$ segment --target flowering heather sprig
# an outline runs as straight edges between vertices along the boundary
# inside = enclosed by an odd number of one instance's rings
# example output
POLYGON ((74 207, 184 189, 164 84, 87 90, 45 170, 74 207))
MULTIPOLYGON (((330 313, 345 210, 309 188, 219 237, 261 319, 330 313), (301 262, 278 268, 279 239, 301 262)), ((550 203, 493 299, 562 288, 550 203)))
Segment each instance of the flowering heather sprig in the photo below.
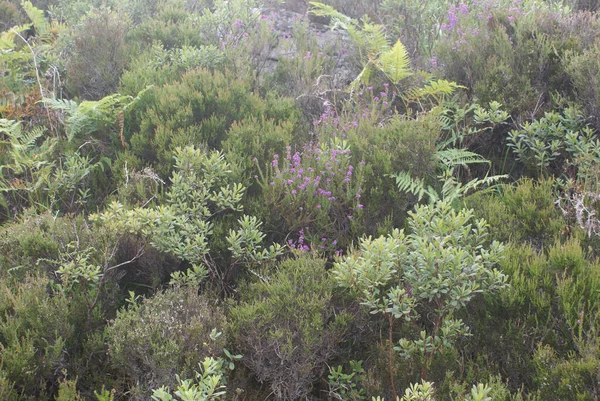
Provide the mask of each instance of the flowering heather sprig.
POLYGON ((360 201, 363 178, 363 164, 355 166, 351 163, 351 151, 341 139, 334 139, 329 144, 320 146, 310 145, 299 151, 293 151, 291 147, 286 148, 285 158, 275 154, 269 164, 269 173, 264 179, 265 198, 267 205, 275 211, 285 223, 286 230, 296 232, 301 229, 310 234, 309 239, 302 235, 297 242, 287 243, 296 249, 313 248, 317 251, 323 250, 333 252, 332 246, 323 244, 321 238, 349 238, 354 226, 360 223, 363 206, 360 201))

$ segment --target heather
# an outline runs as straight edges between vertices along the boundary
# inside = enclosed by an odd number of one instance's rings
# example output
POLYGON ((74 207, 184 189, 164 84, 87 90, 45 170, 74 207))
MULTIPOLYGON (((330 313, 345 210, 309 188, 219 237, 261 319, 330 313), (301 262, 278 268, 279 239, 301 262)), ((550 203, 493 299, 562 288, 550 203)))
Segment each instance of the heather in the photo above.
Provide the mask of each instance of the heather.
POLYGON ((112 401, 323 400, 352 401, 479 401, 596 400, 600 391, 600 190, 600 20, 597 0, 369 0, 283 1, 273 0, 0 0, 0 400, 112 401))

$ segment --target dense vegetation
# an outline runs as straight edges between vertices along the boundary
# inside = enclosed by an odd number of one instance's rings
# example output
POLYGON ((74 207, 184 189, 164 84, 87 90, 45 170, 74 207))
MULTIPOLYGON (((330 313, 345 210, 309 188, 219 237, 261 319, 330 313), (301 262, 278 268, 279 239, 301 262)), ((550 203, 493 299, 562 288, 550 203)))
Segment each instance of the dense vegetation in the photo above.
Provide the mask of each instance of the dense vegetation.
POLYGON ((151 400, 158 401, 267 400, 536 401, 600 399, 600 22, 597 0, 329 0, 325 3, 265 0, 0 0, 0 369, 0 400, 151 400))

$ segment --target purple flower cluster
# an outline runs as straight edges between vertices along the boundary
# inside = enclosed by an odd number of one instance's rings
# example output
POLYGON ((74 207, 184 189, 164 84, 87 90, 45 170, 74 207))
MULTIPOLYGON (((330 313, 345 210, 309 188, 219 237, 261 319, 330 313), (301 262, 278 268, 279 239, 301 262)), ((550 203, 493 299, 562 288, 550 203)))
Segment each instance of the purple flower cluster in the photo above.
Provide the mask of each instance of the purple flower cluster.
POLYGON ((309 243, 306 237, 304 228, 298 231, 298 238, 295 242, 292 238, 287 241, 287 245, 291 248, 303 252, 309 252, 312 254, 327 252, 332 252, 337 257, 343 254, 344 250, 340 248, 336 239, 329 239, 326 237, 322 237, 313 243, 309 243))
POLYGON ((319 211, 328 210, 331 202, 336 201, 341 194, 337 192, 346 192, 354 174, 354 166, 349 163, 350 149, 327 149, 323 150, 317 147, 307 147, 303 153, 297 152, 292 153, 291 147, 287 147, 286 158, 280 160, 279 155, 275 154, 271 162, 275 175, 269 186, 282 186, 286 195, 296 197, 305 197, 316 201, 314 207, 319 211), (342 184, 340 189, 340 180, 342 184))

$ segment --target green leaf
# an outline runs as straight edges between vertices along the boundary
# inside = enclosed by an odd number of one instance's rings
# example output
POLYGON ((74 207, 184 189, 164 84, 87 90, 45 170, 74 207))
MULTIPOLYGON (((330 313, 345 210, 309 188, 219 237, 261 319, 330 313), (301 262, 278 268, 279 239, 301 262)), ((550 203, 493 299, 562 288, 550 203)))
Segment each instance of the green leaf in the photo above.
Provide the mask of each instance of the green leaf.
POLYGON ((412 75, 410 68, 410 59, 407 50, 399 39, 392 49, 382 54, 379 59, 377 65, 394 84, 398 84, 402 80, 412 75))

